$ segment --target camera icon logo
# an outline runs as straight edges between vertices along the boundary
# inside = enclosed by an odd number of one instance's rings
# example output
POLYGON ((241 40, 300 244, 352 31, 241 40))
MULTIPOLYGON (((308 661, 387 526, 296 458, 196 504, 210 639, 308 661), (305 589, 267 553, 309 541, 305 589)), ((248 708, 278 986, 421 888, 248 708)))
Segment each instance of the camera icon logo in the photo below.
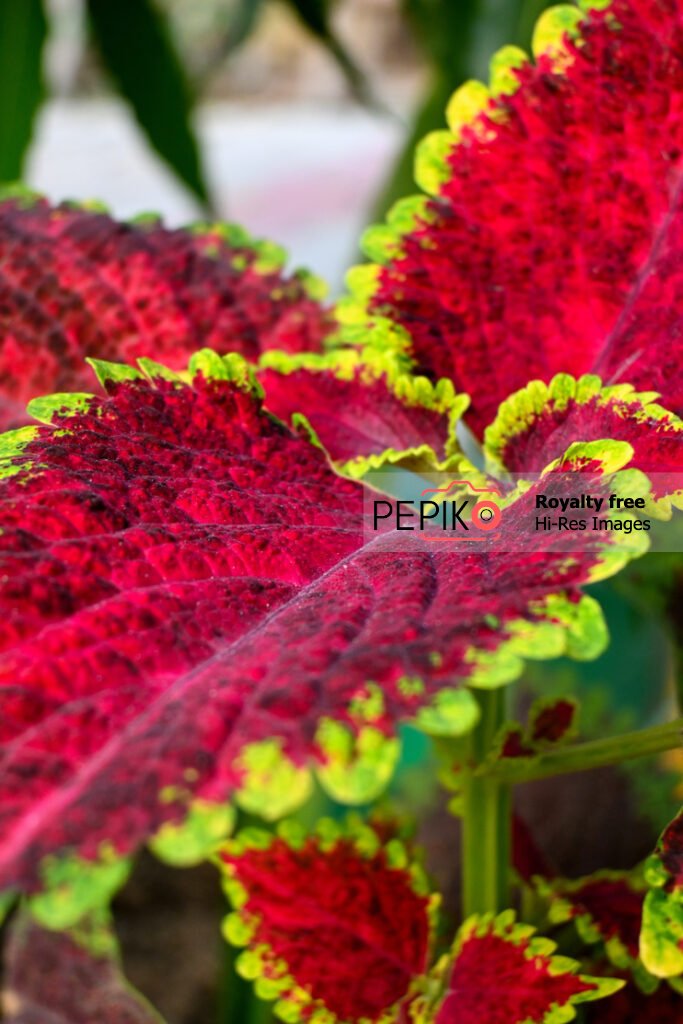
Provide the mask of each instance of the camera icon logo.
POLYGON ((498 504, 491 500, 479 500, 473 507, 471 513, 471 523, 473 527, 483 531, 490 531, 497 528, 501 520, 501 510, 498 504))

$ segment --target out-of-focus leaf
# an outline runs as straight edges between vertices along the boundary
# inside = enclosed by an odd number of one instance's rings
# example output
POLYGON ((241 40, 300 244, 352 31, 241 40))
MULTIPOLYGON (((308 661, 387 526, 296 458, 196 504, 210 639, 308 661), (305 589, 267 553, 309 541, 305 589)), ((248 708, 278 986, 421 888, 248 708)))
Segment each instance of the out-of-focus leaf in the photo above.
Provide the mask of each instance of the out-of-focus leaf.
POLYGON ((657 977, 670 978, 683 974, 683 812, 680 812, 660 836, 655 852, 646 863, 645 876, 650 888, 645 900, 640 938, 640 955, 647 969, 657 977))
POLYGON ((94 38, 105 64, 125 99, 130 103, 143 130, 154 148, 179 177, 204 204, 209 204, 209 195, 204 175, 199 147, 191 124, 192 96, 180 61, 165 21, 151 0, 88 0, 88 10, 94 38))
POLYGON ((5 0, 0 6, 0 180, 13 180, 20 177, 25 153, 31 138, 34 118, 43 98, 42 54, 47 28, 42 0, 5 0))
POLYGON ((303 24, 326 48, 344 74, 352 94, 360 103, 372 107, 379 105, 365 76, 348 51, 338 38, 330 23, 329 12, 329 3, 325 0, 286 0, 287 5, 293 10, 303 24))
POLYGON ((189 356, 203 344, 219 352, 235 349, 254 361, 267 347, 286 351, 317 350, 331 328, 331 318, 313 295, 320 295, 321 283, 303 271, 291 275, 283 273, 284 254, 272 243, 256 241, 236 225, 206 223, 172 231, 152 216, 127 224, 114 221, 102 210, 68 204, 52 207, 37 195, 11 187, 12 198, 0 203, 0 430, 26 423, 25 403, 52 391, 78 391, 92 384, 86 357, 109 360, 146 357, 165 360, 172 370, 186 367, 189 356))
POLYGON ((483 18, 483 0, 403 0, 402 7, 407 18, 421 42, 430 62, 441 69, 450 79, 458 81, 476 70, 471 66, 474 58, 472 45, 477 25, 483 18))
POLYGON ((207 57, 200 74, 200 85, 204 84, 232 53, 245 43, 256 27, 260 13, 264 5, 264 0, 238 0, 231 12, 223 33, 207 57))
POLYGON ((85 923, 78 933, 55 932, 42 928, 27 914, 18 918, 12 927, 6 955, 5 986, 2 995, 3 1019, 9 1024, 117 1024, 163 1024, 161 1018, 143 998, 128 985, 120 969, 116 941, 108 925, 98 921, 85 923))
POLYGON ((225 56, 232 52, 245 42, 255 27, 258 17, 263 6, 263 0, 239 0, 232 11, 224 38, 223 51, 225 56))

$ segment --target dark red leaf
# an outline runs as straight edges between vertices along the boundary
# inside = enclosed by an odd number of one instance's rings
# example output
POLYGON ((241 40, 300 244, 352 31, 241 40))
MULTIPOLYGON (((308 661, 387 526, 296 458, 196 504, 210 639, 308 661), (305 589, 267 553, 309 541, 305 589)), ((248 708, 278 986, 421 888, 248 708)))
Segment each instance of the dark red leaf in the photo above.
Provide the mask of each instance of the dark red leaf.
POLYGON ((585 1008, 587 1024, 683 1024, 683 997, 666 984, 662 984, 654 993, 644 994, 633 984, 628 984, 625 988, 608 999, 585 1008))
POLYGON ((557 874, 539 847, 528 825, 519 814, 513 814, 512 821, 512 848, 513 866, 518 875, 526 882, 530 882, 535 877, 553 878, 557 874))
POLYGON ((577 381, 563 373, 552 379, 548 386, 536 380, 502 403, 495 421, 485 432, 485 452, 494 469, 525 475, 540 471, 554 459, 561 456, 574 440, 589 441, 609 437, 629 442, 634 450, 633 466, 649 474, 653 484, 653 495, 665 517, 670 516, 670 503, 680 507, 683 502, 683 422, 654 402, 652 393, 637 394, 628 384, 602 388, 598 377, 587 375, 577 381))
POLYGON ((556 744, 566 739, 571 733, 575 725, 578 708, 576 701, 566 698, 558 698, 547 701, 543 701, 533 710, 530 723, 530 739, 537 744, 556 744))
POLYGON ((192 353, 206 344, 220 352, 236 351, 253 360, 270 347, 293 351, 317 349, 330 326, 326 312, 309 293, 306 278, 283 275, 277 248, 253 241, 239 229, 226 225, 206 225, 184 230, 169 230, 155 219, 123 224, 96 210, 67 205, 51 207, 39 197, 28 195, 0 202, 0 430, 26 421, 23 409, 29 399, 45 393, 93 386, 84 361, 87 356, 108 360, 129 361, 145 355, 163 361, 173 369, 183 369, 192 353))
POLYGON ((651 991, 656 985, 654 978, 646 971, 639 959, 639 941, 646 887, 642 876, 634 872, 603 871, 577 880, 554 879, 550 882, 539 882, 539 889, 549 901, 549 917, 557 925, 573 920, 582 939, 588 944, 603 943, 608 957, 617 968, 630 970, 642 988, 651 991))

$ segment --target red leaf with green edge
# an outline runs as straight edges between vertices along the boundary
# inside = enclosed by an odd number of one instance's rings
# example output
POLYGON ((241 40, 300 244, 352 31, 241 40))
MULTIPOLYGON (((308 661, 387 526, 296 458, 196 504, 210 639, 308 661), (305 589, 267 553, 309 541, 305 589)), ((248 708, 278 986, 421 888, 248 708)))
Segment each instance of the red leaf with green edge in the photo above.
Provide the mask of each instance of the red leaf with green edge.
POLYGON ((88 924, 72 934, 43 929, 28 915, 23 915, 12 924, 5 957, 4 983, 2 996, 3 1020, 10 1024, 96 1024, 163 1024, 162 1020, 146 1000, 129 986, 122 974, 114 935, 105 926, 88 924))
POLYGON ((351 330, 373 322, 384 345, 387 333, 414 358, 418 371, 453 379, 456 389, 472 395, 470 422, 480 437, 503 399, 537 377, 548 382, 556 372, 599 374, 606 383, 627 382, 662 394, 662 405, 676 413, 683 411, 683 377, 678 325, 683 314, 680 269, 683 67, 680 0, 585 0, 581 7, 563 6, 543 13, 534 36, 535 64, 514 46, 503 49, 492 60, 490 89, 471 81, 454 94, 447 113, 450 130, 429 135, 417 154, 416 179, 430 195, 399 202, 385 226, 372 230, 365 239, 366 253, 380 264, 353 271, 349 282, 357 297, 343 312, 351 330))
MULTIPOLYGON (((519 675, 525 657, 596 656, 607 640, 598 605, 579 588, 612 574, 642 549, 640 536, 630 550, 613 544, 611 531, 573 552, 557 539, 543 552, 531 553, 521 526, 519 551, 463 553, 409 544, 398 552, 381 536, 367 543, 362 530, 364 487, 333 474, 323 452, 264 412, 244 360, 206 352, 194 358, 186 382, 147 362, 147 376, 126 366, 98 365, 108 397, 61 396, 35 401, 33 410, 52 422, 5 435, 0 444, 0 704, 0 888, 38 885, 46 856, 66 849, 95 860, 105 847, 126 854, 166 822, 183 818, 193 797, 219 804, 237 789, 250 810, 275 815, 306 796, 311 760, 323 784, 347 802, 369 801, 389 778, 398 753, 395 726, 408 717, 427 731, 445 735, 465 734, 476 723, 476 703, 464 685, 500 686, 519 675)), ((590 488, 617 489, 626 474, 613 473, 631 454, 625 445, 580 446, 537 484, 549 493, 580 467, 590 488)), ((536 498, 533 486, 505 510, 512 538, 517 521, 527 523, 536 498)))
POLYGON ((639 940, 644 902, 647 886, 642 876, 635 872, 603 871, 577 880, 555 879, 549 882, 538 881, 537 886, 540 893, 549 903, 549 919, 554 925, 573 921, 582 940, 588 944, 603 943, 610 962, 617 968, 630 971, 640 988, 651 993, 657 985, 657 981, 644 967, 639 957, 639 940))
POLYGON ((630 385, 601 386, 599 377, 585 375, 577 380, 566 374, 558 374, 547 385, 540 381, 533 382, 503 402, 494 421, 485 431, 485 453, 490 467, 499 472, 503 470, 518 474, 537 472, 561 455, 574 440, 590 441, 608 437, 629 442, 635 450, 631 465, 648 473, 652 477, 654 503, 649 503, 653 513, 667 517, 671 516, 671 504, 681 508, 683 501, 683 422, 654 402, 655 393, 637 394, 630 385))
POLYGON ((551 747, 561 745, 575 736, 577 727, 578 703, 570 698, 541 698, 533 703, 526 727, 516 722, 508 723, 503 727, 495 738, 493 749, 488 757, 488 761, 498 761, 510 758, 532 758, 551 747))
POLYGON ((536 752, 535 747, 525 739, 524 730, 520 725, 513 723, 506 727, 496 742, 493 754, 494 760, 500 760, 522 758, 533 758, 536 752))
POLYGON ((623 982, 616 979, 588 977, 578 974, 579 964, 567 957, 554 955, 556 947, 550 940, 536 936, 534 928, 515 922, 514 911, 507 911, 495 918, 490 915, 470 918, 459 931, 452 954, 439 964, 437 974, 441 979, 442 995, 426 997, 418 1020, 431 1024, 562 1024, 574 1018, 574 1006, 610 995, 622 987, 623 982))
POLYGON ((266 999, 277 999, 276 1011, 286 1020, 354 1024, 394 1020, 393 1009, 408 996, 414 981, 428 969, 434 903, 421 870, 409 862, 404 846, 395 838, 383 847, 375 831, 362 826, 349 833, 330 821, 322 821, 315 835, 308 836, 296 825, 283 825, 278 835, 249 830, 227 845, 220 858, 227 875, 225 888, 236 911, 226 920, 225 932, 229 941, 248 947, 237 963, 238 970, 256 983, 256 993, 266 999))
POLYGON ((566 741, 575 735, 577 724, 578 704, 573 698, 552 698, 538 700, 532 708, 529 719, 529 731, 530 739, 538 745, 550 744, 555 745, 566 741))
POLYGON ((647 969, 657 977, 671 978, 683 974, 683 811, 667 827, 661 835, 655 852, 646 863, 645 876, 650 888, 645 899, 640 944, 640 955, 647 969))
POLYGON ((683 1024, 683 998, 668 985, 662 984, 654 993, 646 994, 642 992, 633 984, 627 984, 622 990, 608 999, 588 1006, 585 1011, 587 1024, 683 1024))
POLYGON ((330 327, 328 315, 313 295, 316 283, 302 275, 286 276, 282 270, 283 254, 273 245, 257 242, 236 226, 203 224, 187 229, 165 229, 159 220, 150 217, 133 223, 118 223, 98 209, 65 205, 54 207, 28 192, 0 203, 0 428, 26 423, 24 408, 29 399, 48 392, 92 387, 84 357, 124 361, 146 356, 165 361, 173 369, 185 368, 190 354, 205 345, 222 352, 236 351, 253 360, 269 348, 292 350, 317 349, 330 327))
POLYGON ((393 354, 342 350, 324 355, 313 354, 291 355, 273 352, 261 357, 259 379, 265 390, 267 408, 288 423, 304 417, 321 444, 347 475, 359 476, 393 462, 422 458, 430 465, 441 462, 456 451, 455 425, 468 403, 467 396, 456 396, 451 382, 444 380, 435 385, 426 379, 402 372, 393 354))

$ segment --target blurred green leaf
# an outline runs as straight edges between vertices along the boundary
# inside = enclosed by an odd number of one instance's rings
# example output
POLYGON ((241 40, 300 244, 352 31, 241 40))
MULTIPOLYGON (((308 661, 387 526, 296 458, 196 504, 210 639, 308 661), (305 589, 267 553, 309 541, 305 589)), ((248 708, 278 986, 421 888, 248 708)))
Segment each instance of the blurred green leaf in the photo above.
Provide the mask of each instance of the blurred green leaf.
POLYGON ((231 15, 225 39, 224 50, 226 56, 239 47, 247 39, 254 29, 265 0, 239 0, 231 15))
POLYGON ((1 0, 0 5, 0 180, 13 180, 21 178, 24 158, 31 138, 35 115, 44 97, 42 65, 43 46, 48 32, 42 0, 1 0))
POLYGON ((471 57, 472 47, 477 22, 481 15, 482 0, 403 0, 403 11, 421 43, 433 66, 441 71, 442 75, 451 81, 457 82, 474 73, 471 57))
POLYGON ((104 62, 124 97, 131 105, 142 128, 154 148, 180 178, 205 205, 210 205, 199 149, 191 124, 192 95, 166 21, 150 0, 87 0, 87 4, 93 35, 104 62))
POLYGON ((207 56, 199 74, 199 87, 203 88, 216 71, 223 65, 227 58, 244 44, 256 29, 258 19, 264 6, 265 0, 239 0, 231 10, 226 27, 207 56))
POLYGON ((326 48, 343 73, 354 97, 366 106, 377 108, 381 106, 374 94, 365 76, 334 32, 330 22, 330 5, 328 0, 286 0, 287 5, 293 10, 304 25, 326 48))
POLYGON ((528 48, 533 32, 535 24, 541 14, 549 4, 548 0, 522 0, 516 27, 516 38, 511 41, 517 41, 526 48, 528 48))

